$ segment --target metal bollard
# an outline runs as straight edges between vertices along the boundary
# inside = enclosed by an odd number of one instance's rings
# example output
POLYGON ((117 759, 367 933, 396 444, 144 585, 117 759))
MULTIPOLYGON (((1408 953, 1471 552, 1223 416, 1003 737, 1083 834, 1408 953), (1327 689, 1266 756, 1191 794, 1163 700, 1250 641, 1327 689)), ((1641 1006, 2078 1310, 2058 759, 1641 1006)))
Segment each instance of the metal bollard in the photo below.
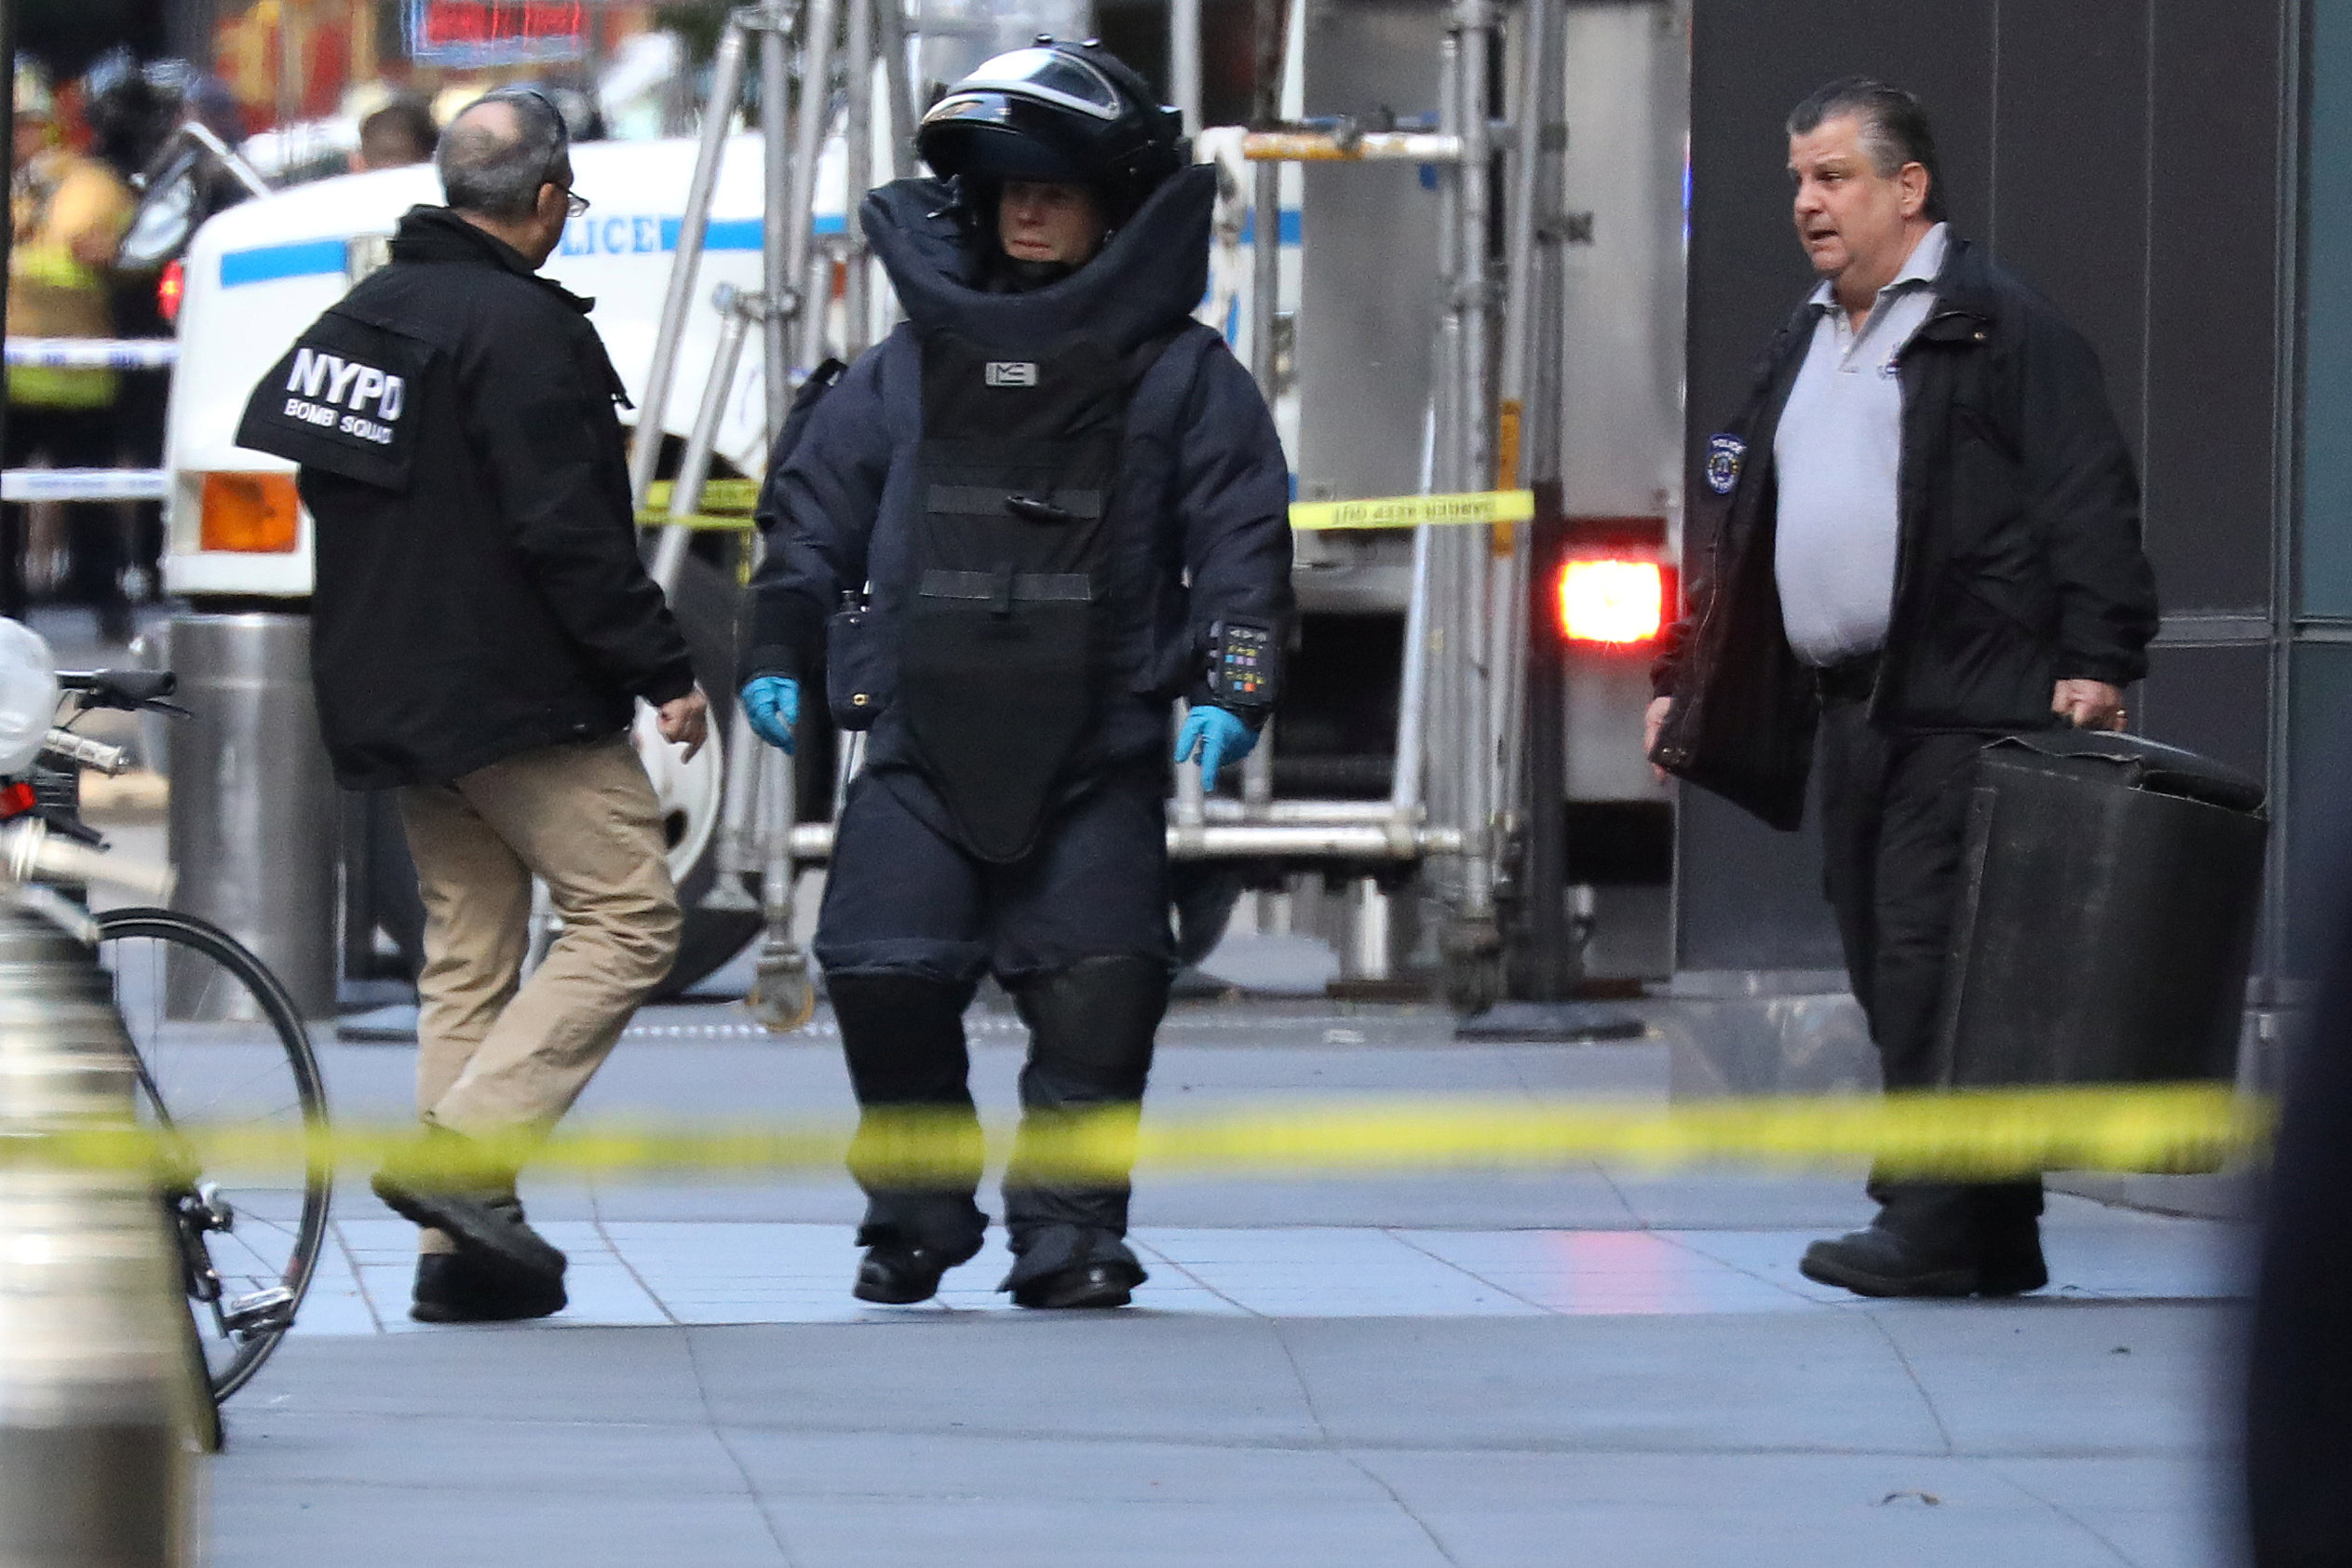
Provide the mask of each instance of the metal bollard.
MULTIPOLYGON (((170 858, 184 871, 177 907, 219 924, 256 953, 284 982, 304 1018, 331 1018, 336 1003, 339 803, 318 727, 308 679, 310 622, 306 615, 180 615, 170 624, 169 652, 180 679, 179 699, 196 715, 171 734, 170 858)), ((220 1021, 206 1014, 219 1000, 202 991, 204 970, 168 966, 167 1007, 171 1018, 220 1021)))
POLYGON ((89 952, 24 910, 0 906, 0 1564, 7 1568, 163 1568, 196 1561, 196 1464, 189 1435, 196 1385, 164 1211, 144 1171, 59 1169, 22 1145, 28 1134, 79 1126, 126 1126, 133 1119, 134 1058, 102 976, 89 952))

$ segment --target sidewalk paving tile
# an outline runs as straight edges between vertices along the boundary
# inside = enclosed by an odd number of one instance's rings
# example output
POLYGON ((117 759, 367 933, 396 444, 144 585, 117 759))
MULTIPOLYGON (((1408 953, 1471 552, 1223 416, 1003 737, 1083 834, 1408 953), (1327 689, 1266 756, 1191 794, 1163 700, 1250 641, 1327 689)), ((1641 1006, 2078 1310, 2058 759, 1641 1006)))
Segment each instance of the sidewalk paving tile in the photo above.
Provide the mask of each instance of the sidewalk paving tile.
POLYGON ((494 1491, 457 1493, 444 1487, 344 1487, 336 1490, 332 1507, 323 1507, 316 1482, 244 1484, 215 1501, 211 1520, 211 1568, 296 1568, 329 1561, 345 1567, 412 1565, 562 1564, 564 1568, 642 1568, 651 1563, 692 1564, 694 1568, 791 1568, 759 1504, 749 1496, 702 1499, 686 1507, 675 1497, 602 1490, 584 1477, 582 1484, 558 1492, 494 1491))
POLYGON ((680 1499, 747 1494, 750 1490, 725 1438, 699 1418, 665 1423, 631 1420, 617 1408, 598 1419, 558 1421, 507 1418, 488 1413, 412 1414, 382 1421, 354 1421, 337 1413, 278 1413, 259 1435, 240 1422, 232 1433, 237 1483, 345 1483, 362 1480, 369 1487, 427 1488, 454 1494, 592 1492, 600 1495, 672 1496, 680 1499))
POLYGON ((1311 1443, 1322 1440, 1288 1355, 1270 1325, 1253 1319, 1108 1313, 936 1315, 851 1325, 695 1330, 690 1342, 716 1421, 752 1427, 887 1432, 914 1424, 980 1433, 1059 1437, 1071 1440, 1142 1440, 1223 1443, 1311 1443))
POLYGON ((1205 1503, 1171 1506, 1066 1499, 1007 1504, 984 1497, 948 1503, 895 1503, 886 1507, 840 1502, 770 1503, 766 1506, 796 1563, 818 1568, 1034 1568, 1049 1563, 1107 1568, 1447 1568, 1449 1561, 1415 1522, 1396 1512, 1360 1508, 1325 1513, 1293 1505, 1271 1504, 1253 1507, 1205 1503))
POLYGON ((1681 1246, 1669 1234, 1619 1231, 1446 1232, 1399 1232, 1399 1238, 1547 1310, 1576 1314, 1677 1314, 1791 1310, 1805 1304, 1788 1291, 1681 1246))
POLYGON ((1426 1518, 1455 1568, 1560 1568, 1570 1561, 1606 1564, 1608 1568, 1683 1568, 1720 1563, 1756 1568, 1980 1568, 1989 1563, 2030 1564, 2032 1568, 2124 1568, 2124 1559, 2082 1526, 2042 1510, 1976 1511, 1915 1503, 1832 1510, 1795 1504, 1776 1508, 1714 1507, 1694 1499, 1676 1506, 1625 1508, 1596 1505, 1569 1508, 1433 1512, 1426 1518))
POLYGON ((1414 1447, 1471 1442, 1510 1447, 1580 1447, 1669 1452, 1761 1449, 1840 1450, 1940 1453, 1946 1445, 1931 1412, 1884 1336, 1862 1314, 1803 1313, 1709 1318, 1608 1317, 1510 1320, 1304 1319, 1277 1325, 1328 1430, 1341 1442, 1414 1447))
POLYGON ((2203 1304, 2032 1300, 2003 1304, 1916 1303, 1873 1315, 1962 1452, 2012 1454, 2183 1453, 2228 1448, 2237 1439, 2227 1384, 2235 1366, 2236 1313, 2219 1314, 2203 1304))
MULTIPOLYGON (((1231 1446, 1145 1440, 1079 1441, 1054 1436, 1008 1436, 939 1429, 934 1426, 888 1433, 737 1429, 728 1434, 727 1446, 758 1495, 771 1502, 813 1499, 953 1503, 968 1500, 1044 1503, 1080 1497, 1100 1503, 1267 1505, 1291 1504, 1310 1508, 1383 1505, 1390 1494, 1364 1467, 1328 1447, 1231 1446)), ((934 1412, 934 1423, 954 1412, 952 1399, 934 1412)))

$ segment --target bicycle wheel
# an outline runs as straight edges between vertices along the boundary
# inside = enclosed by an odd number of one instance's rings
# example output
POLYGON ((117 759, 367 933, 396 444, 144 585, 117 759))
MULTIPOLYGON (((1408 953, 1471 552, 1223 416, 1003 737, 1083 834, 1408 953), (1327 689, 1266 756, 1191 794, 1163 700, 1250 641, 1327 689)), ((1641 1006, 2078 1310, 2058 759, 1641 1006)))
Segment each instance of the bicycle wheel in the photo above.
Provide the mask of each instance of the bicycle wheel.
MULTIPOLYGON (((288 1132, 325 1125, 322 1076, 298 1013, 278 980, 250 953, 209 922, 173 911, 128 907, 99 914, 100 953, 138 1057, 142 1118, 167 1135, 177 1125, 259 1129, 288 1132)), ((224 1399, 248 1381, 291 1327, 321 1251, 331 1186, 328 1169, 200 1170, 192 1159, 168 1174, 165 1195, 182 1257, 190 1306, 215 1399, 224 1399)))

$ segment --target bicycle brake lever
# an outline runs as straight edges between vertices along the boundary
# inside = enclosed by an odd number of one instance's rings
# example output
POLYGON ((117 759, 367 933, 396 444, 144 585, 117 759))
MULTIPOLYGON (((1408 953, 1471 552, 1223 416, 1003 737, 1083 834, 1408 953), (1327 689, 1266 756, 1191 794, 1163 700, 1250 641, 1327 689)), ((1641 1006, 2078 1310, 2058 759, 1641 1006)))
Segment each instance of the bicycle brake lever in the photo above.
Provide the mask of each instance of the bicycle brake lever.
POLYGON ((108 847, 108 842, 101 833, 72 815, 52 807, 39 807, 34 813, 51 832, 94 848, 102 850, 108 847))

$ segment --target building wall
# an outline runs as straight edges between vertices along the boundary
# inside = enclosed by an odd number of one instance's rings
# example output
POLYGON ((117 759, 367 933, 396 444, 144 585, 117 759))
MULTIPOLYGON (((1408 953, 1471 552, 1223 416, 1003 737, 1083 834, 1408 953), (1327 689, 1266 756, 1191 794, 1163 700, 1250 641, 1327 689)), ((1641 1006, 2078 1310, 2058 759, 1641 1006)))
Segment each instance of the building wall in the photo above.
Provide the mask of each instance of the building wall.
MULTIPOLYGON (((2166 615, 2149 681, 2131 704, 2144 732, 2269 777, 2284 749, 2273 732, 2275 640, 2273 539, 2287 537, 2292 398, 2299 63, 2304 48, 2298 0, 2083 0, 2059 7, 2004 0, 1890 7, 1880 0, 1694 0, 1688 452, 1737 409, 1757 351, 1810 282, 1789 220, 1784 117, 1798 98, 1834 76, 1864 72, 1919 94, 1935 123, 1954 229, 1983 240, 2062 309, 2101 352, 2115 409, 2142 468, 2146 534, 2166 615)), ((1683 791, 1678 850, 1678 968, 1831 967, 1837 960, 1810 835, 1782 839, 1696 791, 1683 791)), ((2352 629, 2352 529, 2325 553, 2332 602, 2352 629)), ((2336 20, 2345 85, 2352 94, 2352 26, 2336 20)), ((2352 416, 2352 372, 2337 368, 2338 399, 2352 416)), ((2337 128, 2352 169, 2352 97, 2337 128)), ((2352 451, 2332 491, 2352 498, 2352 451)), ((2352 240, 2352 190, 2336 220, 2352 240)))

